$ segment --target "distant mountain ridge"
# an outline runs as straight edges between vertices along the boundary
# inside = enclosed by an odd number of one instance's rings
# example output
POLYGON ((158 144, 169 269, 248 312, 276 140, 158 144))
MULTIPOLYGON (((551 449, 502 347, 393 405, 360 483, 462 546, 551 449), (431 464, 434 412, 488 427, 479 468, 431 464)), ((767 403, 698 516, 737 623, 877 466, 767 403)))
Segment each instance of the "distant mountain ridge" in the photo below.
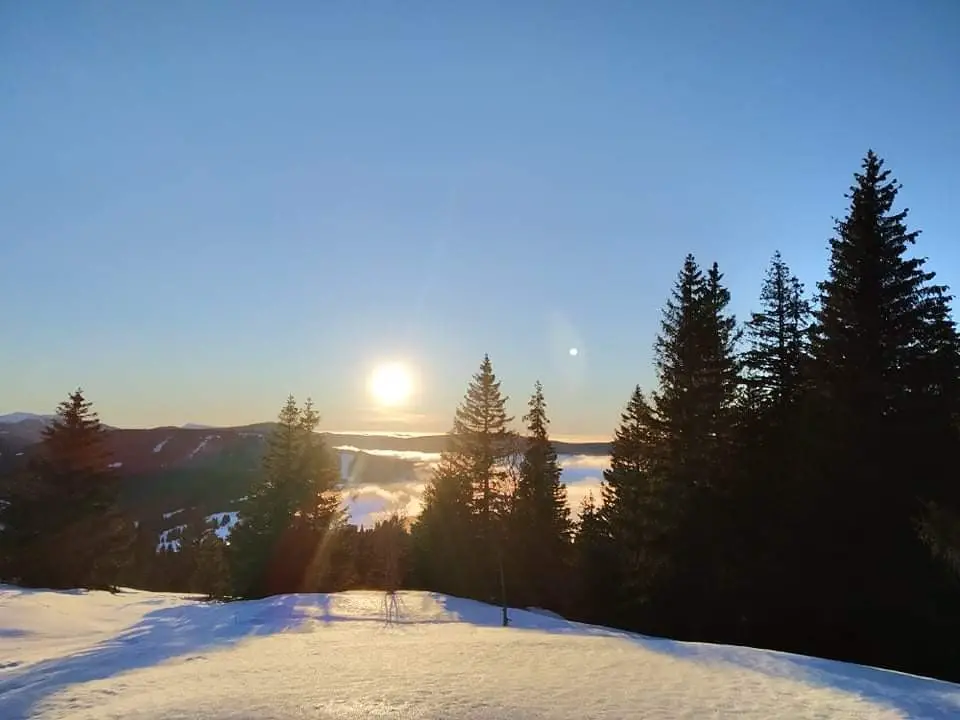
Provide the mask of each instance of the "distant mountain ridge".
MULTIPOLYGON (((348 446, 363 450, 383 450, 420 453, 440 453, 446 448, 447 434, 418 435, 354 433, 345 433, 334 431, 326 431, 322 433, 333 446, 348 446)), ((276 423, 270 421, 239 426, 212 426, 190 423, 179 426, 161 426, 153 428, 118 428, 106 426, 110 431, 121 433, 128 438, 154 436, 167 432, 175 435, 181 432, 190 433, 206 432, 214 434, 223 433, 230 435, 256 434, 265 435, 271 431, 276 423)), ((39 441, 44 425, 54 416, 23 412, 14 412, 0 416, 0 434, 18 438, 29 443, 39 441)), ((553 441, 558 453, 580 455, 607 455, 610 451, 610 443, 593 441, 582 442, 568 441, 553 441)))
POLYGON ((6 414, 0 415, 0 424, 13 424, 25 421, 36 420, 42 421, 51 419, 56 416, 49 414, 44 415, 26 412, 14 412, 6 414))
MULTIPOLYGON (((210 513, 234 510, 238 499, 247 496, 256 480, 267 437, 276 423, 266 422, 243 426, 219 428, 177 427, 172 426, 141 429, 107 428, 106 441, 112 457, 110 467, 124 479, 124 505, 134 518, 163 530, 173 523, 160 515, 185 507, 201 507, 210 513)), ((401 436, 323 432, 330 446, 338 449, 346 492, 365 486, 395 487, 418 481, 445 448, 448 440, 447 435, 401 436)), ((15 413, 14 420, 0 423, 0 474, 24 467, 50 418, 28 413, 15 413)), ((559 454, 566 455, 609 455, 609 443, 555 442, 559 454)))

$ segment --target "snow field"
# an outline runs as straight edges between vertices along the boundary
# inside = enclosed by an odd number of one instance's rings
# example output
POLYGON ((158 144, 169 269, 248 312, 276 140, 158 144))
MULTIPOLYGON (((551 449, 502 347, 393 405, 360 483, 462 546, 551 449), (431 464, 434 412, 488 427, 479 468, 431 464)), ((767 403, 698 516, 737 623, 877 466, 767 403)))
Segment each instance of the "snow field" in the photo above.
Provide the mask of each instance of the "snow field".
POLYGON ((500 628, 500 608, 436 594, 415 592, 398 593, 400 622, 386 624, 383 592, 280 596, 258 601, 216 604, 165 594, 126 591, 120 594, 32 591, 4 588, 0 590, 0 718, 140 719, 406 718, 459 720, 497 718, 765 718, 947 718, 960 716, 960 686, 862 667, 760 650, 673 642, 572 623, 546 614, 511 610, 512 627, 500 628))

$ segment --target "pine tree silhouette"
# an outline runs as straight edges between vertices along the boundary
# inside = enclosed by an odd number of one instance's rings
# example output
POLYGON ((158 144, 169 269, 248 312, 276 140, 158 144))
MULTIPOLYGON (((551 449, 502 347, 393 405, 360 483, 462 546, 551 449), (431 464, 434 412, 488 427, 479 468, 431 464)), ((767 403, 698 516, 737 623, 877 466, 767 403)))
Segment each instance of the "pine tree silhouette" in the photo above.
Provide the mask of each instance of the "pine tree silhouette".
POLYGON ((570 557, 571 523, 565 487, 561 480, 561 470, 556 451, 548 435, 549 421, 546 414, 546 404, 541 383, 537 381, 528 404, 528 412, 524 418, 527 428, 525 447, 520 465, 510 519, 510 528, 508 573, 514 601, 523 606, 533 606, 561 610, 566 599, 570 557))
POLYGON ((316 431, 319 416, 309 399, 301 409, 291 395, 280 412, 277 424, 268 440, 259 483, 241 507, 240 520, 230 534, 231 573, 235 594, 244 597, 259 597, 272 594, 330 589, 336 575, 331 559, 337 544, 337 534, 343 521, 340 493, 339 460, 316 431))
POLYGON ((516 434, 508 428, 512 419, 506 412, 506 397, 502 394, 489 357, 485 355, 478 372, 474 374, 463 401, 457 409, 446 449, 425 492, 424 508, 416 528, 419 575, 436 587, 451 593, 492 601, 500 599, 500 575, 504 538, 504 523, 511 499, 510 478, 506 465, 516 450, 516 434))
POLYGON ((0 519, 4 527, 0 540, 6 549, 2 554, 9 564, 3 575, 24 585, 60 588, 107 588, 116 585, 122 571, 132 558, 135 529, 121 514, 119 508, 121 480, 113 467, 105 439, 105 431, 90 403, 79 388, 58 406, 54 419, 44 428, 41 441, 25 473, 12 483, 0 519))
POLYGON ((849 213, 835 224, 828 279, 819 285, 820 297, 813 330, 813 378, 818 404, 819 473, 809 479, 820 500, 818 532, 810 537, 808 577, 816 575, 831 593, 815 595, 810 602, 822 621, 820 642, 829 652, 858 653, 862 661, 884 664, 899 654, 922 654, 921 647, 936 636, 929 609, 938 591, 916 529, 924 500, 959 508, 957 485, 944 475, 943 468, 957 457, 957 335, 949 312, 947 288, 936 284, 923 259, 907 254, 920 233, 906 229, 907 211, 893 209, 900 188, 875 152, 869 151, 850 191, 849 213), (884 632, 888 638, 883 647, 870 649, 854 639, 884 632))

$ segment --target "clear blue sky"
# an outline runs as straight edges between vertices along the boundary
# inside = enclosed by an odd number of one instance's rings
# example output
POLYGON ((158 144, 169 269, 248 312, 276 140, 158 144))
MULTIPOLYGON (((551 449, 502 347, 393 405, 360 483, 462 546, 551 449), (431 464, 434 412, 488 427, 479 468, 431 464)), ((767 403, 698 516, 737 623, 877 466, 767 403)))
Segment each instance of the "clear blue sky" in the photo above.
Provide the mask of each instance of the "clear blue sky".
POLYGON ((109 423, 133 426, 194 422, 235 423, 272 418, 288 392, 314 396, 332 429, 443 430, 483 353, 488 351, 518 414, 536 377, 544 381, 557 434, 609 435, 634 384, 652 382, 651 350, 662 306, 685 253, 722 264, 741 318, 753 307, 766 264, 777 247, 810 288, 825 274, 831 220, 846 210, 845 192, 867 148, 876 148, 902 182, 913 225, 925 231, 918 247, 945 281, 960 288, 960 3, 955 0, 743 0, 475 2, 61 2, 0 3, 0 298, 0 411, 46 411, 81 384, 109 423), (399 358, 419 369, 421 393, 400 415, 372 409, 363 387, 371 366, 399 358))

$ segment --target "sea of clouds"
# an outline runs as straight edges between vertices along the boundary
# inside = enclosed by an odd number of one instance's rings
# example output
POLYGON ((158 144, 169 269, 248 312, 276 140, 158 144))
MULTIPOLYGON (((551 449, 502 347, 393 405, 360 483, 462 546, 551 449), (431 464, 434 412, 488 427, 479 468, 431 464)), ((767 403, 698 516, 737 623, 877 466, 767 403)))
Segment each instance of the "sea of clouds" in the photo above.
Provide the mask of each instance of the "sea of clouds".
MULTIPOLYGON (((440 454, 405 451, 377 450, 360 450, 350 446, 338 446, 337 450, 341 455, 344 474, 346 503, 352 522, 369 527, 378 521, 398 513, 407 518, 415 518, 421 512, 423 493, 440 458, 440 454), (400 460, 395 471, 375 482, 365 481, 362 464, 368 461, 365 455, 400 460)), ((583 455, 561 455, 562 479, 567 488, 568 503, 575 516, 584 500, 590 492, 599 501, 599 490, 603 469, 608 466, 609 458, 605 456, 583 455)))

